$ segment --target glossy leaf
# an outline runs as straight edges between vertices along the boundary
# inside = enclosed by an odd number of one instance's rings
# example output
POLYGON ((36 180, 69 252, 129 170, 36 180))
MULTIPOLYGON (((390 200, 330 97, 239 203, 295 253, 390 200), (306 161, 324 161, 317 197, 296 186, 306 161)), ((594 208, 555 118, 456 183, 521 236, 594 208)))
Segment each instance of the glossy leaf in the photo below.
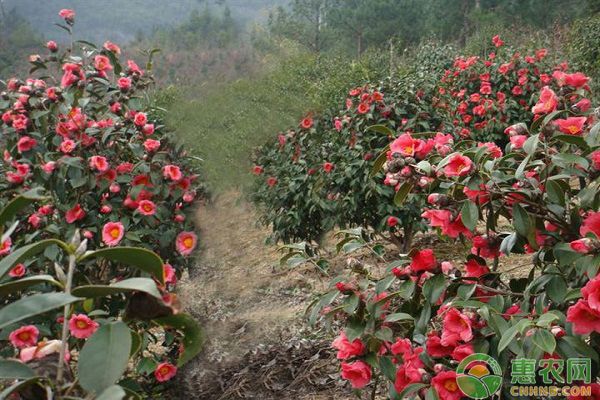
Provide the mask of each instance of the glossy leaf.
POLYGON ((162 326, 174 328, 178 330, 184 335, 183 342, 184 350, 180 355, 178 362, 178 367, 183 365, 192 359, 201 351, 203 342, 203 337, 201 329, 198 323, 189 315, 182 313, 154 320, 155 322, 162 326))
POLYGON ((83 257, 81 257, 80 261, 85 261, 97 258, 101 258, 131 266, 136 267, 150 274, 161 283, 164 283, 163 270, 164 263, 157 254, 147 249, 132 247, 116 247, 114 248, 108 248, 85 253, 83 257))
POLYGON ((72 290, 72 294, 76 296, 89 298, 106 296, 116 294, 131 292, 144 292, 149 294, 158 298, 162 297, 158 290, 155 282, 149 278, 130 278, 108 285, 92 285, 80 286, 72 290))
POLYGON ((14 360, 0 359, 0 379, 27 379, 32 378, 36 376, 35 372, 27 365, 21 362, 14 360))
POLYGON ((26 277, 11 281, 0 285, 0 296, 5 296, 12 293, 26 289, 29 287, 41 284, 47 284, 62 288, 63 286, 60 282, 56 281, 52 276, 48 275, 36 275, 34 276, 26 277))
POLYGON ((42 293, 22 298, 14 302, 7 305, 0 309, 0 329, 25 319, 33 317, 63 306, 69 304, 79 301, 83 299, 64 293, 42 293))
POLYGON ((65 249, 69 247, 64 242, 54 239, 48 239, 18 248, 0 260, 0 278, 4 277, 11 269, 18 264, 25 261, 33 256, 38 254, 45 250, 48 246, 56 245, 65 249))

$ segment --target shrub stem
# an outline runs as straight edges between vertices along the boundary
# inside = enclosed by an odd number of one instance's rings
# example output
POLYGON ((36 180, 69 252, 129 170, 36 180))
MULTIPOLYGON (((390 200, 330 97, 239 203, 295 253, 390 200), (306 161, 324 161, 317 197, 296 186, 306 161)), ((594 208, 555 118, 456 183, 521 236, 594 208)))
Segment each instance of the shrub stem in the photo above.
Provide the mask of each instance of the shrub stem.
MULTIPOLYGON (((57 371, 57 384, 62 383, 64 368, 64 360, 66 352, 68 348, 67 335, 68 337, 68 320, 70 305, 65 305, 63 313, 63 321, 61 341, 62 341, 59 356, 57 371)), ((75 254, 69 254, 69 262, 67 276, 67 280, 65 288, 65 293, 71 295, 72 282, 74 273, 76 258, 75 254)))

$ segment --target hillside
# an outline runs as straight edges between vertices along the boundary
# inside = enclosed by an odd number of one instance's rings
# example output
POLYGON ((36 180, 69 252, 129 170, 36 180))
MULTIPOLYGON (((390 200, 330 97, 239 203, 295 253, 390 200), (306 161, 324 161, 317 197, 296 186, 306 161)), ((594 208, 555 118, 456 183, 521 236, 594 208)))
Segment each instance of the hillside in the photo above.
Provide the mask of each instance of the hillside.
MULTIPOLYGON (((100 2, 92 2, 85 0, 58 0, 54 1, 34 0, 4 0, 4 5, 6 12, 14 9, 31 23, 39 33, 49 37, 56 37, 57 31, 54 25, 56 21, 56 13, 62 8, 71 8, 76 10, 78 23, 76 31, 77 35, 92 41, 103 41, 107 39, 120 43, 124 43, 134 39, 140 33, 147 34, 157 27, 174 26, 187 19, 192 11, 206 6, 206 0, 179 0, 175 1, 153 0, 131 0, 126 2, 117 0, 107 0, 100 2)), ((264 20, 268 14, 269 9, 277 6, 287 4, 287 0, 232 0, 218 1, 208 0, 209 7, 218 8, 228 6, 231 10, 233 18, 245 24, 264 20)))

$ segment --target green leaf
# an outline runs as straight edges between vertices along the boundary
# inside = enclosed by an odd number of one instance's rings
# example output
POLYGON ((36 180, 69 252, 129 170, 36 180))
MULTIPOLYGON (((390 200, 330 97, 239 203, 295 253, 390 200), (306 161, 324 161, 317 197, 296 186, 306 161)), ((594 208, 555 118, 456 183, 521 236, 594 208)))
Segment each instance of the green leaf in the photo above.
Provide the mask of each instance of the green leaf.
POLYGON ((414 322, 414 317, 409 314, 405 313, 392 313, 394 314, 389 314, 385 319, 386 322, 395 322, 403 320, 409 320, 414 322))
POLYGON ((45 197, 39 194, 39 190, 34 189, 17 196, 8 203, 5 207, 0 210, 0 226, 2 226, 9 221, 22 209, 34 202, 44 199, 45 197))
POLYGON ((423 294, 430 304, 435 304, 444 291, 445 287, 446 280, 444 274, 437 274, 427 279, 423 285, 423 294))
POLYGON ((504 349, 510 345, 513 340, 520 331, 523 328, 528 325, 531 325, 531 321, 527 320, 520 320, 518 323, 512 326, 505 331, 500 339, 498 346, 498 353, 501 353, 504 349))
POLYGON ((98 394, 115 384, 127 368, 131 346, 131 334, 127 325, 120 321, 115 321, 102 326, 87 340, 80 353, 78 363, 79 380, 82 387, 86 390, 98 394))
POLYGON ((537 329, 534 333, 532 337, 532 342, 542 350, 549 354, 553 354, 556 347, 556 341, 554 335, 546 329, 537 329))
POLYGON ((108 285, 92 285, 80 286, 72 290, 72 294, 76 296, 88 298, 99 297, 128 292, 144 292, 158 298, 162 298, 158 290, 155 282, 149 278, 130 278, 108 285))
POLYGON ((536 134, 531 136, 524 142, 523 146, 523 150, 524 150, 526 154, 530 155, 534 153, 539 143, 539 134, 536 134))
POLYGON ((30 367, 23 363, 15 360, 0 359, 0 379, 27 379, 35 377, 35 373, 30 367))
POLYGON ((393 200, 395 205, 399 207, 402 206, 402 205, 413 187, 412 183, 408 181, 407 181, 405 182, 404 182, 396 193, 393 200))
POLYGON ((126 392, 125 391, 121 386, 117 385, 113 385, 104 390, 96 399, 97 400, 121 400, 126 396, 126 392))
POLYGON ((8 387, 1 392, 0 393, 0 399, 4 400, 10 398, 10 394, 19 393, 23 389, 36 383, 41 379, 38 377, 34 377, 23 381, 19 381, 8 387))
POLYGON ((379 124, 377 125, 373 125, 366 128, 367 131, 373 131, 375 132, 384 134, 389 136, 392 137, 394 136, 394 132, 388 127, 384 125, 379 124))
POLYGON ((475 228, 479 219, 479 210, 477 204, 469 200, 464 202, 461 212, 461 218, 464 225, 472 232, 475 228))
POLYGON ((52 310, 75 302, 84 300, 65 293, 43 293, 26 297, 9 304, 0 309, 0 329, 20 321, 52 310))
POLYGON ((48 275, 37 275, 35 276, 27 277, 5 283, 0 285, 0 296, 5 296, 11 293, 22 290, 34 285, 43 284, 48 284, 53 285, 57 287, 62 288, 63 286, 60 282, 56 281, 52 276, 48 275))
POLYGON ((422 389, 427 387, 429 386, 428 384, 418 383, 408 384, 399 394, 398 392, 398 398, 403 400, 407 398, 410 395, 416 393, 422 389))
POLYGON ((589 166, 589 161, 581 156, 575 154, 565 153, 560 153, 552 156, 552 162, 557 165, 562 167, 566 167, 572 164, 577 164, 587 169, 589 166))
POLYGON ((518 203, 513 206, 513 224, 518 234, 526 238, 532 233, 533 229, 533 223, 530 216, 518 203))
POLYGON ((555 275, 546 285, 546 292, 551 300, 556 303, 559 304, 563 302, 567 291, 567 284, 562 276, 555 275))
POLYGON ((181 313, 174 315, 160 318, 155 320, 155 322, 162 326, 168 326, 179 330, 183 335, 183 341, 184 351, 179 355, 178 366, 182 366, 192 359, 201 351, 203 343, 203 337, 201 329, 198 323, 190 316, 186 314, 181 313))
POLYGON ((163 269, 164 262, 162 260, 156 253, 146 249, 134 247, 117 247, 113 248, 107 248, 95 251, 85 253, 81 258, 80 261, 84 261, 95 258, 101 258, 117 262, 123 263, 127 265, 134 266, 152 275, 162 284, 164 284, 163 269))
POLYGON ((558 204, 565 207, 565 193, 559 183, 555 181, 549 180, 546 184, 546 189, 549 200, 554 203, 558 204))
POLYGON ((388 144, 377 157, 374 162, 370 172, 369 175, 370 178, 374 177, 378 173, 380 172, 383 167, 383 166, 387 160, 387 151, 389 151, 389 144, 388 144))
POLYGON ((392 382, 394 382, 396 378, 396 368, 394 364, 391 359, 391 358, 383 356, 379 359, 379 363, 381 370, 386 378, 392 382))
POLYGON ((68 245, 61 241, 54 239, 48 239, 18 248, 0 260, 0 278, 2 278, 16 265, 43 251, 48 247, 52 245, 57 245, 64 249, 68 249, 68 245))

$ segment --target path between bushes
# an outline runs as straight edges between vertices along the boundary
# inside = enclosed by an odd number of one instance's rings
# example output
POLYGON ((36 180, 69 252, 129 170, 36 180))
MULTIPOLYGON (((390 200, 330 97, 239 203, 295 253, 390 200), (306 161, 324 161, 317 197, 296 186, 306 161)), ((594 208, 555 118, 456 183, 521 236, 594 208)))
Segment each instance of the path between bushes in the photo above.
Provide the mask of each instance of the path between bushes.
POLYGON ((210 204, 201 207, 197 213, 200 234, 201 252, 196 266, 179 284, 179 295, 186 310, 203 324, 207 340, 204 350, 199 356, 180 371, 172 393, 175 398, 224 399, 287 399, 293 396, 301 400, 348 399, 353 398, 339 379, 338 367, 329 345, 331 339, 319 339, 304 323, 303 314, 312 297, 312 292, 323 290, 327 281, 308 267, 292 270, 279 266, 279 257, 276 247, 263 244, 269 230, 257 225, 257 216, 251 205, 241 200, 239 193, 227 193, 221 195, 210 204))

